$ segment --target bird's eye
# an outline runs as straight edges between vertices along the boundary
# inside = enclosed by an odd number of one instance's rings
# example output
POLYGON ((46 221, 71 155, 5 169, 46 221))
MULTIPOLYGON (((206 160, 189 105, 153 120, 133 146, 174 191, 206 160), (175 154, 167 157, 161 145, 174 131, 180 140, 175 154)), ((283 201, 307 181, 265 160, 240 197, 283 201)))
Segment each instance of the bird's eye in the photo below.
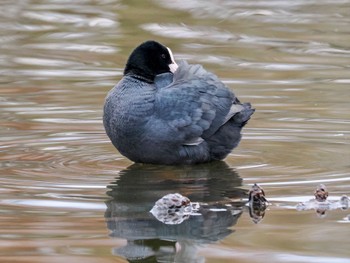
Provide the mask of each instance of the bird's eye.
POLYGON ((164 54, 165 53, 161 54, 161 57, 164 59, 166 59, 166 55, 164 54))

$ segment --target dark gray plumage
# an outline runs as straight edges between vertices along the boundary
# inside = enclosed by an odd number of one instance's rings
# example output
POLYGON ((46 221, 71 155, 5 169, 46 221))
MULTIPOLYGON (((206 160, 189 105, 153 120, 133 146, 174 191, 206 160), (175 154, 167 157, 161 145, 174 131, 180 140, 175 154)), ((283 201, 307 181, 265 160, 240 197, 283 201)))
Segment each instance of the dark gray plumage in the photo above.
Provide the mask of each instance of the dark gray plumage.
POLYGON ((161 63, 169 65, 174 63, 170 50, 154 41, 147 41, 134 50, 129 59, 122 79, 108 94, 105 102, 103 119, 106 132, 115 147, 126 157, 135 162, 162 164, 186 164, 201 163, 225 158, 239 142, 241 138, 241 130, 254 112, 249 103, 240 103, 233 93, 213 74, 208 72, 199 65, 190 65, 183 61, 179 65, 174 74, 170 72, 171 66, 164 70, 164 65, 159 66, 160 69, 149 70, 149 64, 153 63, 152 67, 155 68, 154 56, 162 56, 161 63), (129 62, 135 67, 139 61, 138 69, 134 71, 129 62), (142 68, 147 68, 147 74, 142 74, 142 68), (165 59, 164 52, 168 52, 165 59), (140 59, 143 55, 147 58, 140 59))

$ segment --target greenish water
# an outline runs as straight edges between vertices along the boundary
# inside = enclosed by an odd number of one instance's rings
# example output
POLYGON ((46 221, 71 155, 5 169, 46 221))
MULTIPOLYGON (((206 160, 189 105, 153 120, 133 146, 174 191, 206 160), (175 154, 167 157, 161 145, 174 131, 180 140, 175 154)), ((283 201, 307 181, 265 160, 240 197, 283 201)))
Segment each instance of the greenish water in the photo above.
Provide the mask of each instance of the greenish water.
POLYGON ((350 73, 349 1, 270 1, 152 1, 82 0, 18 1, 2 0, 0 7, 0 262, 234 262, 350 262, 349 243, 349 210, 335 209, 320 218, 314 210, 297 211, 294 206, 312 198, 315 187, 320 183, 327 185, 331 200, 336 200, 345 194, 350 195, 350 110, 349 97, 350 73), (155 39, 170 47, 177 59, 185 59, 192 63, 200 63, 220 77, 242 101, 250 101, 257 110, 245 129, 241 143, 223 163, 178 167, 134 165, 115 150, 104 133, 101 117, 105 95, 120 78, 128 55, 135 46, 148 39, 155 39), (166 225, 156 220, 148 211, 160 197, 176 191, 207 207, 201 216, 192 216, 179 225, 166 225), (254 223, 248 208, 239 201, 246 197, 243 192, 256 182, 263 186, 270 204, 259 224, 254 223))

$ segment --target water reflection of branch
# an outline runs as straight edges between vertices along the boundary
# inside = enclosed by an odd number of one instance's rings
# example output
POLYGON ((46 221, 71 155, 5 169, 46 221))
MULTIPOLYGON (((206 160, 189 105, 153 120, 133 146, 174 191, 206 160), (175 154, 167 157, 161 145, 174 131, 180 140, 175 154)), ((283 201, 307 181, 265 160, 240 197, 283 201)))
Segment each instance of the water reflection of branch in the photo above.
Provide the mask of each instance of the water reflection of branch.
POLYGON ((319 184, 316 188, 314 195, 315 198, 310 200, 306 202, 299 203, 295 208, 299 211, 312 210, 313 208, 319 217, 325 217, 327 211, 332 210, 338 209, 347 210, 349 207, 350 202, 349 198, 345 195, 343 195, 340 199, 340 200, 331 201, 327 200, 329 194, 327 188, 324 184, 319 184))

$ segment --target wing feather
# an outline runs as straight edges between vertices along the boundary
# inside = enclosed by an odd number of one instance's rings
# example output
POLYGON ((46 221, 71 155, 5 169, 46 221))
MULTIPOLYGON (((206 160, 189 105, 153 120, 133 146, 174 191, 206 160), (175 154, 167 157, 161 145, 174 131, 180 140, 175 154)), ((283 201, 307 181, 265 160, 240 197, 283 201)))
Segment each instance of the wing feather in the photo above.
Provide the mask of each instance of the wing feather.
POLYGON ((156 117, 172 129, 180 141, 187 145, 191 145, 201 143, 204 139, 209 137, 213 134, 241 108, 234 106, 235 96, 214 74, 207 72, 201 65, 190 65, 183 61, 179 63, 179 67, 173 76, 173 80, 168 86, 169 80, 169 75, 162 76, 156 83, 157 90, 155 104, 156 117), (168 85, 161 85, 165 83, 168 85))

